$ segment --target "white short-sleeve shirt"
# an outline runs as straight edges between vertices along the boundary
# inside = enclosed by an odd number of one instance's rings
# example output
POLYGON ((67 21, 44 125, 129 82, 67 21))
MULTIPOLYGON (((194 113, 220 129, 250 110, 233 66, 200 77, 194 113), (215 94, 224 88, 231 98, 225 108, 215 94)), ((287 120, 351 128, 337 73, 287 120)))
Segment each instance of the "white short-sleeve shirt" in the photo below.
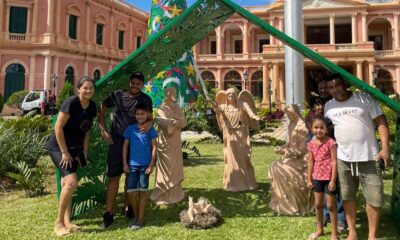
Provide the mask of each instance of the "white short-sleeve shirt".
POLYGON ((373 119, 383 114, 378 102, 365 92, 354 92, 350 98, 343 102, 339 102, 333 99, 327 102, 324 109, 326 117, 330 119, 334 125, 334 133, 338 147, 337 158, 344 161, 351 162, 373 161, 378 153, 378 146, 375 134, 376 133, 373 119))

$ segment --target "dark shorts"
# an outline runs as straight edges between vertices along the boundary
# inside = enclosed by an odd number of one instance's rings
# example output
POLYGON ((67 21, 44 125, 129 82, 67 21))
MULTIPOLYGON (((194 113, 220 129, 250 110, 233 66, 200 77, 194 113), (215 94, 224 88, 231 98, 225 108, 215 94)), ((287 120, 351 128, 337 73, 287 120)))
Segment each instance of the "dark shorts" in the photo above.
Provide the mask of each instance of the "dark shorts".
POLYGON ((65 168, 61 168, 60 164, 62 159, 62 154, 60 151, 48 150, 51 159, 56 167, 60 172, 61 177, 64 177, 70 174, 75 173, 76 173, 77 169, 77 168, 79 164, 78 160, 75 160, 75 156, 76 158, 82 151, 82 149, 77 149, 79 150, 70 151, 71 157, 73 158, 72 167, 65 168))
POLYGON ((134 192, 139 191, 144 192, 148 191, 149 183, 149 175, 144 173, 146 170, 148 166, 129 166, 129 172, 127 175, 127 182, 126 180, 127 186, 127 192, 134 192))
POLYGON ((123 171, 123 167, 122 150, 124 140, 123 137, 117 136, 112 136, 113 141, 113 145, 109 145, 108 151, 107 164, 107 176, 110 177, 117 177, 122 175, 123 171))
POLYGON ((325 193, 331 195, 335 195, 339 192, 337 190, 338 188, 338 184, 336 184, 336 187, 334 191, 329 191, 328 187, 330 182, 330 180, 313 180, 313 188, 314 192, 321 193, 325 193))

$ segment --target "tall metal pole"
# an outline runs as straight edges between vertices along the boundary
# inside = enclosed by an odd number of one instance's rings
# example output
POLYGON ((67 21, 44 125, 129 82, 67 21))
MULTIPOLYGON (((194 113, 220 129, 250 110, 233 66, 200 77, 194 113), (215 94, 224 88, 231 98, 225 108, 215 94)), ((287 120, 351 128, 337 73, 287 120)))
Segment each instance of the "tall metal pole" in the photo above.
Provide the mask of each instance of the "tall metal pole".
MULTIPOLYGON (((299 53, 287 46, 285 46, 285 75, 286 105, 293 104, 297 104, 302 107, 302 103, 305 99, 304 68, 303 56, 299 53)), ((303 18, 302 1, 296 0, 285 0, 284 13, 285 33, 289 36, 298 41, 302 43, 303 41, 303 18)))

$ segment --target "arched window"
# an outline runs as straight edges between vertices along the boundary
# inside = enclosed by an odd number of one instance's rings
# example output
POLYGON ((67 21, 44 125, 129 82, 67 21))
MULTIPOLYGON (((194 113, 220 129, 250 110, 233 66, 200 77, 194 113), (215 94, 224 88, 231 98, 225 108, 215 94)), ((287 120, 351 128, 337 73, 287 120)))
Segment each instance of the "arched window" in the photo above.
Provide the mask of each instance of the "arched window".
POLYGON ((225 90, 229 88, 234 87, 238 89, 240 92, 242 89, 242 82, 241 75, 236 71, 232 70, 225 75, 224 80, 224 88, 225 90))
POLYGON ((6 72, 4 90, 4 100, 7 101, 8 97, 14 93, 15 92, 20 91, 25 89, 25 68, 20 64, 15 63, 17 64, 13 64, 9 65, 6 69, 6 72))
POLYGON ((203 71, 205 72, 201 73, 202 78, 204 79, 207 84, 211 86, 211 88, 216 88, 216 83, 214 74, 210 71, 203 71))
POLYGON ((100 70, 96 69, 93 74, 93 79, 96 83, 99 79, 100 81, 101 75, 101 74, 100 70))
POLYGON ((379 69, 375 85, 379 90, 385 94, 389 95, 394 93, 393 80, 393 78, 390 72, 384 69, 379 69))
POLYGON ((75 79, 74 73, 74 69, 70 66, 66 69, 65 74, 65 82, 70 82, 73 86, 74 84, 74 77, 75 79))
POLYGON ((251 77, 251 82, 250 80, 251 88, 251 92, 254 97, 260 98, 262 99, 263 88, 262 83, 263 72, 261 71, 256 71, 251 77))

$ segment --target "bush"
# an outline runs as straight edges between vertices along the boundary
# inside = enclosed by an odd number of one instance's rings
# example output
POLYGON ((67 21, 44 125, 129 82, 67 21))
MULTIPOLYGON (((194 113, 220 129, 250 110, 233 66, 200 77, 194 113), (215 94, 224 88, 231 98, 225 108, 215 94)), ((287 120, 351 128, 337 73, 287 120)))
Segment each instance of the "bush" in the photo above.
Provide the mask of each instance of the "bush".
POLYGON ((39 133, 40 137, 48 137, 50 134, 52 130, 51 126, 51 120, 49 117, 38 115, 32 116, 29 114, 17 119, 5 120, 0 120, 5 126, 5 127, 14 129, 17 136, 27 131, 27 130, 39 133))
POLYGON ((18 127, 14 127, 9 121, 1 121, 0 124, 0 179, 4 179, 6 172, 16 171, 15 164, 19 162, 24 162, 30 167, 36 167, 39 159, 45 152, 45 146, 47 137, 47 133, 41 132, 37 128, 31 127, 33 128, 18 129, 18 127))
POLYGON ((10 108, 16 108, 21 110, 21 106, 23 101, 25 97, 29 92, 26 90, 21 90, 23 91, 18 91, 13 93, 8 99, 6 103, 10 108))
POLYGON ((46 166, 43 165, 32 168, 25 162, 21 161, 14 164, 14 166, 18 171, 18 173, 12 172, 7 173, 7 176, 13 179, 22 186, 25 192, 26 196, 30 197, 34 197, 38 196, 43 195, 45 191, 45 187, 44 180, 46 170, 46 166))
POLYGON ((4 98, 2 94, 0 92, 0 114, 2 112, 4 105, 4 98))
POLYGON ((64 84, 64 85, 58 96, 56 103, 58 109, 60 109, 61 106, 64 101, 68 98, 74 95, 74 89, 72 84, 68 81, 67 80, 64 84))

